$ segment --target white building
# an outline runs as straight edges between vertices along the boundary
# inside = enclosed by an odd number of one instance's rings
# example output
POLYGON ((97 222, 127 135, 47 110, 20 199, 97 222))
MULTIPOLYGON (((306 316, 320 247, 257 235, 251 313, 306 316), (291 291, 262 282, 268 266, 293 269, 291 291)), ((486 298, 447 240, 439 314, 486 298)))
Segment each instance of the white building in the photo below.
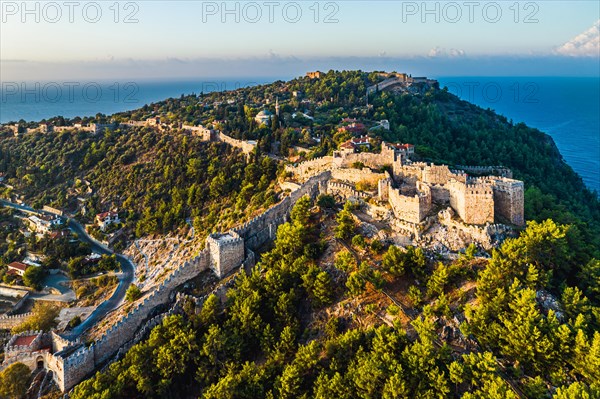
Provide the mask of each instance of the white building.
POLYGON ((299 111, 292 114, 292 118, 301 117, 311 120, 314 120, 314 118, 309 115, 308 115, 305 113, 299 111))
POLYGON ((59 217, 55 217, 43 215, 33 215, 28 218, 28 220, 35 231, 35 232, 41 235, 48 233, 55 227, 62 225, 62 221, 59 217))
POLYGON ((104 212, 97 215, 96 216, 96 221, 97 225, 101 228, 99 229, 103 231, 110 225, 113 224, 117 224, 121 222, 119 218, 118 214, 119 213, 110 211, 108 212, 104 212))

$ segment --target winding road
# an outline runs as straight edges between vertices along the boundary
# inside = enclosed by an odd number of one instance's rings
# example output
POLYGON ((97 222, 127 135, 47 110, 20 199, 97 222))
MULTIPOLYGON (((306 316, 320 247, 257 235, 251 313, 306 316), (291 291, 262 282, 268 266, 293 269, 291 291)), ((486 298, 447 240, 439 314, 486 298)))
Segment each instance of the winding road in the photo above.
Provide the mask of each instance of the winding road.
MULTIPOLYGON (((71 339, 76 339, 116 308, 123 302, 127 290, 133 281, 135 267, 129 259, 120 254, 116 254, 117 259, 121 267, 121 273, 118 273, 119 283, 116 289, 110 298, 97 307, 83 322, 72 330, 68 336, 71 339)), ((78 238, 82 241, 88 243, 93 251, 100 254, 112 255, 114 252, 88 235, 83 226, 74 219, 69 218, 67 224, 70 230, 78 235, 78 238)), ((27 206, 17 204, 0 199, 1 204, 24 212, 36 214, 52 212, 41 212, 27 206)))

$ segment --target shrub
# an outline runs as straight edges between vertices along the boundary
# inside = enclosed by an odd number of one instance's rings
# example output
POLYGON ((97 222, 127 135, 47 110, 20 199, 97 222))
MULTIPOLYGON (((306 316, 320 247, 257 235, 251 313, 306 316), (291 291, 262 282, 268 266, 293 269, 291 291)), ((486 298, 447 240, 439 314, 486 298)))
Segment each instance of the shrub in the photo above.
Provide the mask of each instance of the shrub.
POLYGON ((81 316, 75 316, 69 321, 67 326, 71 329, 79 325, 82 321, 80 317, 81 316))
POLYGON ((360 248, 364 248, 366 243, 365 244, 365 239, 360 235, 356 234, 352 239, 352 245, 360 248))
POLYGON ((141 291, 136 285, 132 284, 128 289, 126 293, 126 300, 129 302, 133 302, 140 298, 142 295, 141 291))

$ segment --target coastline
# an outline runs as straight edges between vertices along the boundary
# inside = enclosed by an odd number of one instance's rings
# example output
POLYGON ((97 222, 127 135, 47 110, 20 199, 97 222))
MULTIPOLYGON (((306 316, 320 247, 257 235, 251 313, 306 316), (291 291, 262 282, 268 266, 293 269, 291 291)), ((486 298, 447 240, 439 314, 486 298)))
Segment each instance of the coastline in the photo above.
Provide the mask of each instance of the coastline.
MULTIPOLYGON (((486 109, 490 108, 516 123, 522 122, 547 134, 552 138, 568 165, 574 169, 590 190, 600 192, 600 134, 600 125, 597 109, 598 98, 594 98, 593 85, 600 81, 596 78, 583 78, 450 76, 439 78, 440 87, 447 86, 450 92, 467 101, 486 109)), ((68 93, 60 83, 47 82, 57 85, 62 92, 62 101, 48 101, 41 95, 25 94, 24 101, 17 95, 9 96, 2 92, 2 109, 0 113, 0 123, 21 119, 37 121, 59 115, 69 118, 91 116, 101 113, 106 115, 138 109, 148 104, 193 93, 233 90, 237 88, 268 83, 277 79, 242 77, 238 79, 224 78, 203 78, 184 80, 144 80, 134 83, 130 80, 89 82, 81 87, 81 91, 73 89, 72 98, 67 98, 68 93), (82 89, 85 85, 87 93, 82 89)), ((51 86, 46 92, 46 96, 52 96, 51 89, 57 87, 51 86)))

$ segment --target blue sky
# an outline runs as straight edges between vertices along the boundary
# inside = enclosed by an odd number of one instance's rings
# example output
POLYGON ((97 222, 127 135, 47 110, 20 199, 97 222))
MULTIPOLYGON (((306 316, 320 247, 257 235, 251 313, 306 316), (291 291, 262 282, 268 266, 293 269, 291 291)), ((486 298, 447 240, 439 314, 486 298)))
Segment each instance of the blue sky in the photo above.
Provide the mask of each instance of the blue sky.
POLYGON ((598 22, 600 18, 600 4, 595 1, 551 1, 523 2, 510 1, 436 2, 408 1, 266 2, 138 1, 116 3, 112 1, 80 1, 70 9, 63 1, 26 3, 1 0, 0 80, 152 78, 184 78, 204 76, 294 76, 310 69, 348 68, 405 70, 414 74, 443 75, 598 75, 598 22))

